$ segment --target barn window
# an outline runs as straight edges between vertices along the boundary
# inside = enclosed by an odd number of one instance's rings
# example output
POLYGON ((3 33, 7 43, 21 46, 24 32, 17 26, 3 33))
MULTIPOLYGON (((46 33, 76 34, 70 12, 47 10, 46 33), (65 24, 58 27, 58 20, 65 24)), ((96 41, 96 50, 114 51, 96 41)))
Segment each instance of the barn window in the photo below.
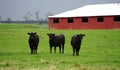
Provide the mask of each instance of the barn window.
POLYGON ((73 18, 68 18, 68 23, 73 23, 73 18))
POLYGON ((55 23, 59 23, 59 19, 58 18, 54 18, 53 22, 55 23))
POLYGON ((104 22, 104 18, 101 16, 102 17, 97 17, 97 22, 104 22))
POLYGON ((120 21, 120 16, 114 16, 114 21, 120 21))
POLYGON ((82 22, 88 22, 88 17, 82 17, 82 22))

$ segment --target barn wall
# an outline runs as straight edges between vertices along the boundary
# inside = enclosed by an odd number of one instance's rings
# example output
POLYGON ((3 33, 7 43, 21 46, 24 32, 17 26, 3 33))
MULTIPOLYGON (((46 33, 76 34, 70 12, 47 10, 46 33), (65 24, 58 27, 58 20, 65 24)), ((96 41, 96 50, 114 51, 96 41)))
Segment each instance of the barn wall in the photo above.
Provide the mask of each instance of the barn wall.
POLYGON ((49 29, 80 29, 84 30, 89 29, 95 30, 96 29, 120 29, 120 21, 116 22, 114 21, 114 17, 112 16, 104 16, 104 21, 102 22, 97 22, 97 17, 88 17, 88 22, 87 23, 85 22, 86 23, 82 22, 82 18, 80 17, 73 18, 74 22, 73 23, 69 23, 67 22, 67 18, 59 18, 59 23, 55 23, 57 24, 53 23, 53 19, 55 18, 49 18, 49 29))

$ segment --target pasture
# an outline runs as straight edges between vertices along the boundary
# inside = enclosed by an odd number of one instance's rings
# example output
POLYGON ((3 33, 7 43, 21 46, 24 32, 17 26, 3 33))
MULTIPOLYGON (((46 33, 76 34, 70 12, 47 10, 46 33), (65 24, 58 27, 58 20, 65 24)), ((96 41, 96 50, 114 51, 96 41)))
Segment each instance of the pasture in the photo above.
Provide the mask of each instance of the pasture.
POLYGON ((48 29, 48 25, 43 25, 25 24, 0 24, 0 70, 120 70, 120 30, 50 30, 48 29), (63 33, 64 34, 66 38, 65 43, 65 50, 64 54, 59 54, 59 48, 56 48, 58 52, 54 53, 53 50, 51 55, 50 53, 47 33, 52 33, 59 34, 63 33), (78 33, 83 33, 87 35, 83 38, 83 39, 80 52, 80 56, 72 56, 72 48, 70 44, 71 37, 75 34, 80 34, 78 33), (27 33, 29 32, 37 32, 40 38, 40 40, 38 48, 38 54, 36 55, 31 55, 30 53, 30 49, 28 43, 28 39, 29 37, 27 33))

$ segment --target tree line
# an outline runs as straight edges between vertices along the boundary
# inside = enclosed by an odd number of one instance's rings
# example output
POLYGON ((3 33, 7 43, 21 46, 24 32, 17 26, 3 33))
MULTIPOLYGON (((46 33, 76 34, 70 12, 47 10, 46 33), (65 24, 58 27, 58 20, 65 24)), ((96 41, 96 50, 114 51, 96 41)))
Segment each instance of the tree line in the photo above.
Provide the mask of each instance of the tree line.
POLYGON ((11 18, 11 17, 6 18, 6 20, 2 20, 2 16, 0 16, 0 23, 36 23, 37 24, 48 23, 48 16, 49 16, 53 15, 51 13, 47 13, 45 18, 43 19, 39 17, 40 13, 39 15, 40 11, 39 10, 37 11, 35 11, 33 15, 31 12, 27 12, 23 17, 24 21, 17 20, 13 21, 11 18), (29 18, 33 17, 31 16, 35 16, 35 19, 34 20, 29 18))

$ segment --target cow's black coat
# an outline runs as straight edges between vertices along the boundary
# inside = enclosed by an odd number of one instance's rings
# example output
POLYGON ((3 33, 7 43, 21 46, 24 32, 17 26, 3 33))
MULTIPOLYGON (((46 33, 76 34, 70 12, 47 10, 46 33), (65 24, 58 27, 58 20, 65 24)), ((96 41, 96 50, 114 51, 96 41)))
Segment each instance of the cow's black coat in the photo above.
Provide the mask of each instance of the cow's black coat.
POLYGON ((79 34, 72 36, 71 40, 71 44, 73 49, 73 57, 76 51, 76 55, 79 56, 79 52, 81 47, 81 43, 83 38, 84 35, 85 37, 85 34, 79 34))
POLYGON ((27 34, 30 35, 29 40, 29 46, 31 50, 31 54, 37 54, 37 49, 39 42, 39 36, 35 33, 32 32, 27 34))
POLYGON ((65 36, 63 34, 57 35, 51 33, 46 35, 50 36, 49 37, 49 43, 50 49, 50 53, 52 53, 52 47, 54 47, 54 51, 56 54, 56 48, 58 45, 59 49, 59 53, 61 53, 61 49, 62 49, 62 53, 64 53, 64 48, 65 40, 65 36))

